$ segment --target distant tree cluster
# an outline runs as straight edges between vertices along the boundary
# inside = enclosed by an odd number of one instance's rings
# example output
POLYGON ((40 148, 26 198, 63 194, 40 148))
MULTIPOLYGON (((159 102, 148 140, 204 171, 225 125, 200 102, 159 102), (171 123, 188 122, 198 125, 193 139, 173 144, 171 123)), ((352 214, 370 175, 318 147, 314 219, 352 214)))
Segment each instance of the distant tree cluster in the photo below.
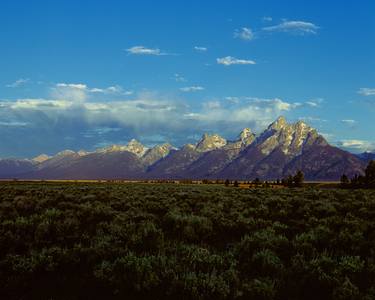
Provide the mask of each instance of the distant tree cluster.
POLYGON ((297 171, 295 175, 290 175, 282 180, 282 184, 285 186, 290 187, 303 187, 304 181, 304 176, 303 172, 299 170, 300 171, 297 171))
POLYGON ((343 188, 348 188, 352 189, 361 188, 375 188, 375 161, 373 160, 371 161, 370 161, 366 169, 365 170, 365 175, 355 175, 353 178, 349 179, 347 175, 343 174, 340 179, 342 189, 343 188))
POLYGON ((231 182, 228 178, 223 182, 226 187, 230 186, 235 187, 239 187, 241 183, 242 184, 247 185, 251 188, 271 188, 276 186, 295 187, 303 187, 304 183, 304 175, 302 171, 297 171, 295 175, 290 175, 287 177, 281 180, 280 179, 274 180, 262 180, 258 177, 254 179, 251 181, 242 181, 240 182, 236 180, 232 181, 231 182))

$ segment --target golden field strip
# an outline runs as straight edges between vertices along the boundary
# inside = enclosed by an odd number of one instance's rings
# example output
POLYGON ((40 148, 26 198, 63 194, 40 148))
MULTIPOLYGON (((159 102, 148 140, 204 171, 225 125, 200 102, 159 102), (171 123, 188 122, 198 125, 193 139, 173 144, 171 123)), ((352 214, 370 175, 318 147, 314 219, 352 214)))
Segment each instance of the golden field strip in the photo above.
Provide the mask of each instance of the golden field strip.
MULTIPOLYGON (((45 179, 47 180, 39 179, 0 179, 0 184, 9 183, 38 183, 42 184, 55 183, 73 183, 112 184, 168 184, 191 185, 224 185, 224 180, 214 180, 210 181, 204 180, 137 180, 115 179, 108 180, 104 179, 99 179, 95 180, 89 179, 85 180, 61 179, 45 179)), ((284 186, 273 181, 268 181, 266 187, 262 184, 255 184, 248 181, 238 181, 238 188, 244 188, 242 189, 253 188, 271 188, 275 189, 288 188, 284 186)), ((339 188, 340 182, 338 181, 305 181, 303 185, 304 187, 327 188, 339 188)), ((230 182, 229 187, 232 187, 234 181, 230 182)))

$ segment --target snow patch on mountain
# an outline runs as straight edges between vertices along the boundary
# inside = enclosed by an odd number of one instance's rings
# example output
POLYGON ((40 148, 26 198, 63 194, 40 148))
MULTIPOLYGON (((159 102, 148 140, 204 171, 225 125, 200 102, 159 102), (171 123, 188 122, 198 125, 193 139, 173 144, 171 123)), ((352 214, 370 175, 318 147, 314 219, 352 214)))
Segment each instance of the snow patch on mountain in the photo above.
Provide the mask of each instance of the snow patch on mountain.
POLYGON ((205 134, 204 134, 201 139, 197 144, 195 148, 197 152, 205 152, 224 147, 227 143, 226 139, 223 138, 217 134, 211 134, 213 135, 205 134))
POLYGON ((292 156, 297 156, 301 153, 306 142, 310 139, 319 137, 316 130, 312 128, 303 122, 299 121, 293 124, 287 124, 285 117, 279 117, 276 121, 269 126, 259 137, 257 141, 259 148, 264 155, 268 155, 277 148, 281 150, 284 154, 292 156))
POLYGON ((147 150, 145 154, 142 157, 142 161, 148 166, 152 165, 153 164, 159 160, 165 157, 169 154, 171 150, 177 150, 173 146, 167 143, 161 145, 157 145, 152 148, 147 150))
POLYGON ((134 139, 133 139, 126 145, 118 145, 114 144, 104 148, 99 149, 95 152, 99 153, 103 153, 120 152, 127 151, 137 155, 138 157, 142 157, 146 152, 148 148, 141 144, 141 143, 134 139))
POLYGON ((38 156, 33 158, 32 161, 35 163, 41 163, 49 159, 50 158, 49 156, 45 154, 42 154, 38 156))

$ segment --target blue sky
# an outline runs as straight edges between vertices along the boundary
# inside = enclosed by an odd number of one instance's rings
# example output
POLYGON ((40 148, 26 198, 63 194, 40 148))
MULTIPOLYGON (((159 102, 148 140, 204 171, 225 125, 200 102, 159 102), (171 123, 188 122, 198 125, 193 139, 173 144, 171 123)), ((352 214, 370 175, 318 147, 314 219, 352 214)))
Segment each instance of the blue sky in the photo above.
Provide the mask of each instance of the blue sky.
POLYGON ((185 142, 193 142, 204 132, 219 133, 228 138, 235 138, 241 128, 250 127, 258 134, 279 115, 285 115, 290 122, 302 119, 320 131, 331 143, 356 152, 375 149, 375 33, 374 2, 370 0, 349 1, 195 1, 16 1, 4 0, 0 10, 0 157, 30 157, 42 153, 53 154, 64 149, 92 149, 115 143, 125 143, 133 137, 148 145, 166 141, 178 146, 185 142))

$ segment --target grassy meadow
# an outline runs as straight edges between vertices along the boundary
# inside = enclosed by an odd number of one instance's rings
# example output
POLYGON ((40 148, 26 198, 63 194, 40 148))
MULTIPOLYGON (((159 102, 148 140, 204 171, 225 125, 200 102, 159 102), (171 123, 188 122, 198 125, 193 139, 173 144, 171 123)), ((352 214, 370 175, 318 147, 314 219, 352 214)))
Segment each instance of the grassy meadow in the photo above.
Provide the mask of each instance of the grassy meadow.
POLYGON ((321 189, 310 186, 304 188, 237 188, 214 184, 209 185, 76 182, 0 182, 0 299, 246 299, 375 299, 375 190, 362 190, 321 189))

